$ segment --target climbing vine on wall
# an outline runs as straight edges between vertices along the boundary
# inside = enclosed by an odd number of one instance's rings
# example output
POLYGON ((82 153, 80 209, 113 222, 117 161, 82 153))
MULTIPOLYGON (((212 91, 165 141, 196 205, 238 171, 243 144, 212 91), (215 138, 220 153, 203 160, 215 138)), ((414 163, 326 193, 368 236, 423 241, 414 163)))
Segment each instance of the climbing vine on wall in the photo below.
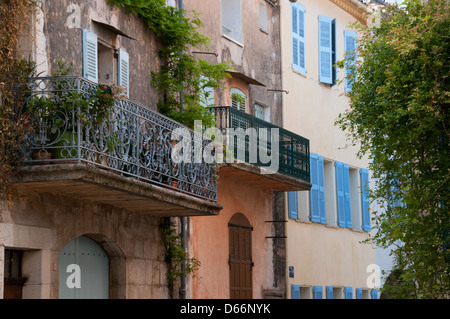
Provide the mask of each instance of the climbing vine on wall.
POLYGON ((209 97, 203 94, 205 87, 216 88, 221 86, 221 81, 229 75, 226 71, 231 67, 228 63, 219 63, 215 65, 193 56, 188 53, 190 49, 207 49, 211 40, 197 30, 203 25, 197 13, 193 11, 193 18, 187 18, 183 9, 177 9, 166 5, 164 0, 109 0, 109 4, 127 8, 129 12, 142 18, 150 30, 154 32, 162 45, 159 54, 164 65, 156 72, 152 72, 152 84, 155 88, 164 93, 164 99, 159 102, 159 108, 160 112, 192 128, 195 120, 202 120, 206 127, 214 126, 214 116, 204 106, 209 97))
POLYGON ((25 0, 0 0, 0 113, 0 196, 4 197, 3 199, 11 200, 15 194, 15 189, 12 183, 12 179, 14 172, 22 163, 22 152, 20 147, 23 143, 28 125, 28 121, 25 115, 21 115, 21 110, 25 96, 26 79, 34 73, 35 67, 34 63, 24 58, 20 53, 19 43, 21 39, 26 39, 22 42, 32 41, 29 37, 30 32, 26 32, 27 22, 29 18, 36 6, 35 1, 25 0))

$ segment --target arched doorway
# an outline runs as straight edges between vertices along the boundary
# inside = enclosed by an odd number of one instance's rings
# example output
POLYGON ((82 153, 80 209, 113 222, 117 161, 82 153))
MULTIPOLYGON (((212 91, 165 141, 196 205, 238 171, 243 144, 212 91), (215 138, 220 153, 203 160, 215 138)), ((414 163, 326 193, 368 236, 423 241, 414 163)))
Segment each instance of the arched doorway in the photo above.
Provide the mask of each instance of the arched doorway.
POLYGON ((70 242, 64 247, 60 251, 58 255, 59 281, 59 299, 105 299, 109 298, 109 258, 106 252, 93 240, 85 236, 79 236, 70 242))
POLYGON ((251 238, 253 228, 247 218, 242 213, 236 213, 230 220, 228 224, 229 230, 229 254, 230 276, 230 299, 252 299, 252 269, 253 265, 252 258, 252 242, 251 238))

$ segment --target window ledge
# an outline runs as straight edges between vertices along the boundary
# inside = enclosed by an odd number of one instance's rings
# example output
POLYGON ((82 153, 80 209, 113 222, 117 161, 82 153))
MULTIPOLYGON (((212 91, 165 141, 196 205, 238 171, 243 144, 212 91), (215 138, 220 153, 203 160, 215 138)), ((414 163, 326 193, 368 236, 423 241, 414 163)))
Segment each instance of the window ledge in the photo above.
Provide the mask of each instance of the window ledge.
POLYGON ((245 46, 242 43, 236 40, 235 40, 228 36, 224 34, 222 34, 222 37, 230 41, 243 48, 245 46))
POLYGON ((294 72, 294 73, 303 77, 306 79, 307 78, 306 74, 304 74, 296 70, 291 66, 292 72, 294 72))

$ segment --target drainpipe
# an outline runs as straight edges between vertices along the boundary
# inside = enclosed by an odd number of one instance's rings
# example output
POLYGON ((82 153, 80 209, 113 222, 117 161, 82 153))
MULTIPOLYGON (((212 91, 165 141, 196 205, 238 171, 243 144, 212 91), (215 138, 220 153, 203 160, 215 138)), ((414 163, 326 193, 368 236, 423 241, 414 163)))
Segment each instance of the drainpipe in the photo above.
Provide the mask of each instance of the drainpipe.
MULTIPOLYGON (((186 276, 185 278, 186 263, 184 260, 181 265, 181 270, 183 274, 181 278, 180 295, 180 299, 186 299, 186 276)), ((182 217, 180 218, 181 230, 181 237, 182 247, 183 251, 186 251, 186 217, 182 217)), ((180 10, 183 9, 183 0, 178 0, 178 7, 180 10)), ((183 103, 182 96, 182 92, 180 92, 180 96, 181 104, 183 103)))

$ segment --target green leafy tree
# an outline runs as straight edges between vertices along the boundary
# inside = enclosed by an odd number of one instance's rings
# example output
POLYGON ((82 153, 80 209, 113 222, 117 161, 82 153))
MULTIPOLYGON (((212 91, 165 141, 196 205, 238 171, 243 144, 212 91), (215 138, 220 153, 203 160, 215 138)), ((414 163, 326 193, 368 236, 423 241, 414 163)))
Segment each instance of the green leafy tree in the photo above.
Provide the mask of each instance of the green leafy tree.
POLYGON ((450 96, 449 63, 450 41, 450 0, 406 0, 401 7, 396 6, 388 7, 378 27, 355 26, 359 32, 356 63, 349 63, 352 55, 346 60, 340 62, 340 66, 354 67, 348 78, 355 82, 349 96, 351 101, 349 109, 339 116, 336 122, 346 133, 352 144, 360 146, 359 156, 369 156, 376 184, 371 193, 372 200, 387 204, 381 212, 374 212, 376 232, 372 240, 383 248, 393 247, 395 277, 382 289, 390 296, 396 298, 448 298, 450 294, 450 224, 449 207, 450 149, 449 141, 450 125, 449 106, 450 96))

